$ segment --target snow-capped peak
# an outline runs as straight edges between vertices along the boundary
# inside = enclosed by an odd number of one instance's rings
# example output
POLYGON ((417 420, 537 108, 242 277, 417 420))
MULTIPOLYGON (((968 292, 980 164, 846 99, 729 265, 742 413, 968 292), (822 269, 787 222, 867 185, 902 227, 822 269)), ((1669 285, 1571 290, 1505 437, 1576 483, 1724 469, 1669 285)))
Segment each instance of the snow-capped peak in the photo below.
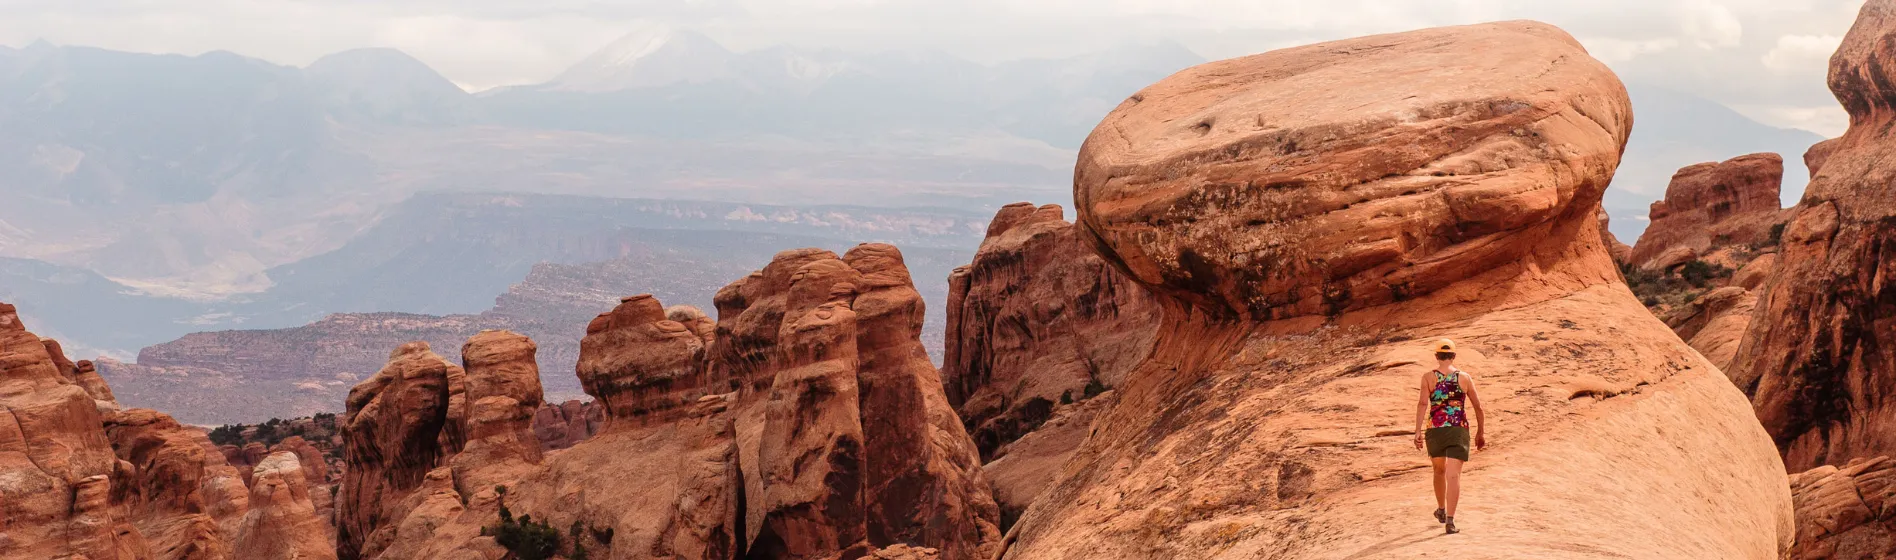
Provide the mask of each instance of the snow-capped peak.
POLYGON ((548 86, 556 90, 599 92, 700 82, 727 76, 727 65, 732 53, 710 38, 693 31, 655 22, 640 22, 627 34, 584 59, 554 79, 548 86))
POLYGON ((626 66, 655 53, 674 40, 679 33, 678 29, 669 25, 651 22, 640 22, 633 30, 589 57, 588 61, 598 62, 612 66, 626 66))

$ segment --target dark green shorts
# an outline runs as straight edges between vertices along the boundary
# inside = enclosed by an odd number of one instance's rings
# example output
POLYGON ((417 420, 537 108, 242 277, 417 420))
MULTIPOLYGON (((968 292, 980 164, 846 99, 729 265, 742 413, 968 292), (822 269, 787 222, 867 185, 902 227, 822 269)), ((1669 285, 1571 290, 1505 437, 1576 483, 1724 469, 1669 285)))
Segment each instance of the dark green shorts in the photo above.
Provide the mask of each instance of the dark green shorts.
POLYGON ((1425 434, 1427 452, 1430 457, 1446 457, 1465 461, 1469 460, 1470 446, 1470 434, 1467 427, 1439 427, 1428 429, 1425 434))

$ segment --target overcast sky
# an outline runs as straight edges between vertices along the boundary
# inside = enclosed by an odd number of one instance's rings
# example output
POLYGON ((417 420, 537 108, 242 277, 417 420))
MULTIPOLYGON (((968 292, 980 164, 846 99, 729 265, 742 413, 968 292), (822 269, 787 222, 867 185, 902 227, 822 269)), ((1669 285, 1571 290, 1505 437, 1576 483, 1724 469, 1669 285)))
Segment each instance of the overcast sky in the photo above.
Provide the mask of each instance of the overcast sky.
POLYGON ((1442 25, 1525 18, 1555 23, 1573 33, 1628 81, 1667 87, 1713 99, 1768 124, 1803 128, 1829 136, 1840 134, 1848 122, 1823 84, 1827 59, 1854 19, 1861 0, 649 0, 0 0, 0 44, 22 46, 36 39, 132 51, 194 54, 221 49, 298 67, 331 52, 372 45, 403 49, 469 89, 544 81, 643 20, 658 20, 701 30, 738 51, 781 44, 859 49, 939 49, 980 61, 1079 54, 1130 42, 1172 39, 1209 58, 1222 58, 1324 40, 1442 25))

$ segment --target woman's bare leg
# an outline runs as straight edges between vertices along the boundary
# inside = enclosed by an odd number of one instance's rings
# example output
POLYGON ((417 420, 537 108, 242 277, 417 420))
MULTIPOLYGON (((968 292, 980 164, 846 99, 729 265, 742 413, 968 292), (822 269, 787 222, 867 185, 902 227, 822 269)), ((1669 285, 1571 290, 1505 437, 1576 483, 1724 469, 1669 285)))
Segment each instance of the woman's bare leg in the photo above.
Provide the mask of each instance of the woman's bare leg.
POLYGON ((1445 505, 1445 462, 1446 458, 1440 457, 1431 458, 1433 470, 1433 485, 1438 505, 1438 509, 1443 509, 1452 515, 1452 510, 1445 505))
POLYGON ((1442 473, 1438 480, 1442 481, 1441 486, 1445 487, 1445 503, 1444 507, 1446 515, 1451 518, 1455 516, 1460 490, 1459 479, 1464 461, 1452 458, 1439 459, 1445 464, 1442 473))

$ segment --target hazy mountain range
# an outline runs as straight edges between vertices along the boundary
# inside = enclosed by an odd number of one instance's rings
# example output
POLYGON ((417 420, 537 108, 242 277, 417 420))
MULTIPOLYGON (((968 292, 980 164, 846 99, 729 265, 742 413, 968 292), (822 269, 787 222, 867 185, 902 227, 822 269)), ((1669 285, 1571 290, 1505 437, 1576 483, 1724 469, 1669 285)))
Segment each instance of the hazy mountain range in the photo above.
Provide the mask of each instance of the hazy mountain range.
MULTIPOLYGON (((738 53, 686 28, 642 26, 545 83, 469 94, 412 56, 390 49, 347 50, 296 69, 221 51, 195 56, 141 54, 41 43, 0 52, 0 300, 17 301, 42 334, 60 337, 71 348, 128 358, 144 347, 202 330, 293 327, 339 312, 481 313, 539 263, 635 262, 639 255, 693 255, 718 273, 761 267, 770 252, 805 245, 845 248, 855 242, 886 241, 933 252, 931 263, 973 253, 991 211, 1011 201, 1069 203, 1072 159, 1083 138, 1106 113, 1137 89, 1204 59, 1175 43, 1140 44, 1066 59, 980 64, 937 52, 855 52, 774 48, 738 53)), ((1636 130, 1607 205, 1622 240, 1636 240, 1646 205, 1661 194, 1673 169, 1759 150, 1783 152, 1790 167, 1786 191, 1802 190, 1801 154, 1817 135, 1761 125, 1710 101, 1634 85, 1636 130)), ((917 269, 918 285, 939 286, 945 267, 917 269)), ((707 291, 734 279, 706 273, 707 291)), ((944 293, 926 293, 938 314, 944 293)))

